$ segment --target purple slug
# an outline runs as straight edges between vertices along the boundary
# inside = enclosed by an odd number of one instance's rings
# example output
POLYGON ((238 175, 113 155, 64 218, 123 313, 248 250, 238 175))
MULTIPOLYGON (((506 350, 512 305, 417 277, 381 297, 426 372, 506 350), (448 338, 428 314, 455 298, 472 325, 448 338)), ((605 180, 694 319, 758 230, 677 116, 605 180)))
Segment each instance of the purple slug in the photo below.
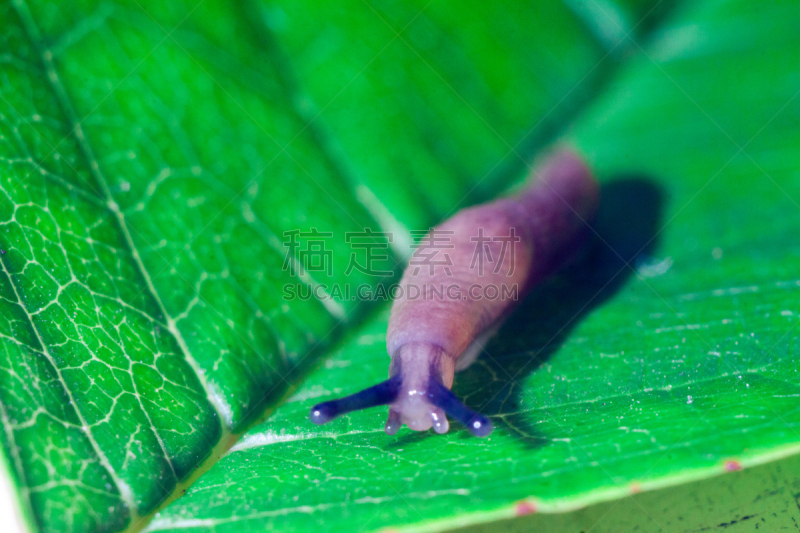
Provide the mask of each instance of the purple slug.
POLYGON ((416 249, 403 275, 397 297, 393 303, 387 334, 387 347, 391 360, 388 380, 349 396, 315 405, 311 410, 311 422, 323 424, 342 414, 379 405, 390 405, 385 431, 392 436, 404 423, 412 430, 423 431, 432 427, 440 434, 449 430, 446 414, 457 420, 477 436, 486 436, 493 430, 490 420, 466 407, 451 391, 455 371, 464 369, 473 362, 489 339, 522 296, 545 277, 562 267, 579 252, 599 202, 599 187, 586 165, 573 151, 563 149, 551 155, 535 173, 538 177, 528 187, 512 197, 465 209, 431 230, 416 249))

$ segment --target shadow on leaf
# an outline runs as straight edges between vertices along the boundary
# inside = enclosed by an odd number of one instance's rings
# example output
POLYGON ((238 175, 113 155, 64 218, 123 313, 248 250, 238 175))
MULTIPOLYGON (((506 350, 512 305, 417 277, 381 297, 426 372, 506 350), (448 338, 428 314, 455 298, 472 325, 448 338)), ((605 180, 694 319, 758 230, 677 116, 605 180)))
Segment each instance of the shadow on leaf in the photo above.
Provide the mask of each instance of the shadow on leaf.
MULTIPOLYGON (((647 263, 657 243, 657 233, 660 228, 664 194, 652 181, 638 177, 622 177, 616 180, 603 184, 600 208, 594 224, 596 234, 588 250, 581 259, 530 293, 489 344, 476 363, 456 376, 454 392, 472 408, 491 417, 496 426, 503 428, 529 446, 539 447, 549 440, 537 432, 535 424, 520 404, 523 384, 527 376, 541 367, 564 343, 572 330, 583 318, 618 292, 630 277, 636 267, 647 263)), ((464 431, 464 438, 473 438, 464 431)))

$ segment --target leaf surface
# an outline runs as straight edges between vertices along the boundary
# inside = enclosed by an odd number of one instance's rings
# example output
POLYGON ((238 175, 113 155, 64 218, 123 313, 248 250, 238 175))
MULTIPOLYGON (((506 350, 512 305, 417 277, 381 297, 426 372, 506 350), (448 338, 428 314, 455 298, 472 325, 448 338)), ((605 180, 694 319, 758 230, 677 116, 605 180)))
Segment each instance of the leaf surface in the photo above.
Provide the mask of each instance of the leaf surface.
POLYGON ((424 229, 463 203, 492 195, 520 174, 523 164, 513 151, 531 155, 562 119, 577 112, 600 76, 618 62, 607 50, 617 46, 598 39, 578 5, 547 4, 527 10, 502 2, 481 15, 480 3, 453 10, 454 4, 323 5, 318 3, 80 1, 70 3, 16 0, 0 5, 0 255, 0 415, 5 485, 16 486, 21 516, 43 531, 112 531, 137 527, 199 464, 281 395, 304 356, 321 352, 368 307, 343 297, 283 300, 286 285, 323 295, 334 283, 373 286, 379 278, 356 271, 344 275, 352 250, 343 235, 368 228, 391 233, 391 251, 380 269, 391 270, 410 249, 409 229, 424 229), (323 238, 335 268, 310 269, 301 253, 323 238), (303 231, 296 249, 286 247, 287 232, 303 231))
POLYGON ((799 145, 800 87, 797 25, 800 15, 795 2, 761 4, 742 0, 693 2, 680 7, 648 42, 632 42, 633 56, 571 128, 568 138, 589 156, 603 183, 603 206, 597 222, 598 241, 585 260, 533 292, 472 368, 457 376, 454 390, 471 406, 492 416, 497 428, 488 439, 475 439, 462 429, 443 436, 405 432, 392 437, 383 434, 384 410, 352 413, 321 428, 307 421, 309 407, 322 400, 349 393, 385 378, 388 364, 384 343, 388 306, 349 336, 266 422, 252 429, 181 498, 157 514, 148 531, 230 531, 274 529, 284 531, 438 530, 539 511, 557 511, 729 472, 797 452, 800 435, 797 324, 800 205, 799 145))

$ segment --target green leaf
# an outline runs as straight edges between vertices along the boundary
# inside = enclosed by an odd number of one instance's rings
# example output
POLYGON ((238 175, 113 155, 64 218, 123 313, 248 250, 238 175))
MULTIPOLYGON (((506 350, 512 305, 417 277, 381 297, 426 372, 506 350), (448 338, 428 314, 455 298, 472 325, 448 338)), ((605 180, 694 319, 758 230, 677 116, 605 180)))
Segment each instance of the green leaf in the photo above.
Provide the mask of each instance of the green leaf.
POLYGON ((152 530, 188 529, 371 530, 387 525, 429 529, 492 520, 532 509, 563 510, 648 488, 691 480, 792 452, 798 442, 793 332, 797 322, 797 172, 797 8, 788 0, 763 6, 748 1, 690 3, 646 40, 667 7, 644 0, 518 4, 249 2, 57 2, 15 0, 0 7, 0 251, 0 408, 2 460, 24 521, 43 531, 136 529, 209 456, 209 462, 285 390, 309 356, 327 349, 342 330, 350 332, 332 357, 320 363, 291 398, 151 522, 152 530), (319 429, 307 422, 308 407, 320 398, 357 389, 386 376, 386 304, 363 325, 358 321, 371 307, 343 298, 284 301, 283 290, 289 284, 324 292, 335 283, 375 287, 378 278, 345 270, 351 250, 343 234, 365 228, 391 232, 395 256, 408 254, 409 230, 422 229, 464 204, 492 196, 521 176, 527 159, 574 120, 569 137, 591 160, 605 184, 598 243, 583 262, 531 295, 481 361, 457 379, 456 392, 494 417, 499 429, 482 441, 455 430, 446 436, 382 434, 383 412, 357 413, 319 429), (286 256, 284 231, 330 231, 331 272, 301 268, 302 255, 286 256), (636 259, 634 276, 624 262, 636 259))
POLYGON ((633 43, 633 56, 571 128, 569 139, 587 154, 604 183, 604 206, 596 226, 601 237, 586 260, 532 294, 475 365, 457 377, 455 390, 470 405, 492 415, 497 427, 489 439, 475 439, 462 429, 443 436, 407 432, 393 437, 383 435, 384 409, 353 413, 318 429, 307 422, 308 409, 318 401, 360 389, 385 377, 388 361, 384 348, 387 308, 351 335, 265 423, 252 429, 180 499, 157 514, 147 531, 204 531, 281 530, 370 531, 388 527, 427 532, 539 511, 564 511, 646 490, 709 477, 797 452, 800 433, 797 324, 800 194, 798 113, 800 84, 797 28, 800 12, 794 2, 762 4, 742 1, 686 3, 646 44, 633 43))
MULTIPOLYGON (((522 10, 512 4, 492 8, 497 26, 487 28, 478 10, 464 10, 455 21, 448 6, 346 6, 206 2, 58 2, 16 0, 1 6, 0 170, 0 336, 0 407, 4 484, 18 487, 17 506, 29 526, 47 531, 115 530, 141 527, 144 518, 216 449, 222 449, 282 393, 301 360, 324 349, 366 307, 346 298, 283 300, 286 285, 322 292, 333 283, 374 286, 376 277, 344 270, 351 250, 342 235, 365 229, 392 231, 394 252, 401 257, 409 252, 409 229, 424 227, 445 215, 474 188, 489 196, 520 169, 501 137, 524 141, 533 117, 541 117, 542 127, 532 131, 531 148, 549 136, 550 123, 590 93, 587 87, 566 96, 605 53, 572 12, 561 4, 522 10), (327 243, 337 269, 310 271, 298 250, 286 250, 285 232, 337 232, 327 243), (494 35, 517 22, 541 30, 494 35)), ((307 249, 314 237, 303 237, 299 249, 307 249)), ((381 270, 391 269, 398 261, 387 258, 381 270)))

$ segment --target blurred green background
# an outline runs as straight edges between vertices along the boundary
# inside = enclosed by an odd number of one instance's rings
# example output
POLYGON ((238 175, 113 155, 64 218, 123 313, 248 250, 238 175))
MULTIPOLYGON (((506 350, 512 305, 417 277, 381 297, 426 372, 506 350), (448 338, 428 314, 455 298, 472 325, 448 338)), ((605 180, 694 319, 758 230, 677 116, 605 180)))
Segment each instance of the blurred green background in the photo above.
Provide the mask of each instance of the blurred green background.
POLYGON ((795 527, 800 379, 797 374, 800 193, 800 6, 793 0, 760 3, 749 0, 595 0, 467 2, 429 1, 266 2, 104 0, 67 2, 13 0, 0 5, 0 421, 0 516, 29 531, 307 531, 442 530, 470 526, 469 531, 674 531, 795 527), (383 409, 359 412, 318 428, 306 419, 311 404, 362 388, 387 376, 385 334, 389 303, 344 298, 333 287, 373 286, 396 278, 413 245, 412 232, 426 229, 464 206, 491 199, 523 181, 542 149, 561 142, 582 152, 603 184, 596 239, 582 260, 531 293, 472 368, 457 376, 454 392, 495 420, 495 433, 481 440, 454 426, 448 434, 383 434, 383 409), (366 229, 384 233, 388 279, 346 269, 353 250, 345 234, 366 229), (323 232, 330 269, 308 266, 301 253, 319 243, 313 231, 323 232), (287 284, 333 298, 284 299, 287 284), (286 246, 289 233, 301 232, 296 247, 286 246))

